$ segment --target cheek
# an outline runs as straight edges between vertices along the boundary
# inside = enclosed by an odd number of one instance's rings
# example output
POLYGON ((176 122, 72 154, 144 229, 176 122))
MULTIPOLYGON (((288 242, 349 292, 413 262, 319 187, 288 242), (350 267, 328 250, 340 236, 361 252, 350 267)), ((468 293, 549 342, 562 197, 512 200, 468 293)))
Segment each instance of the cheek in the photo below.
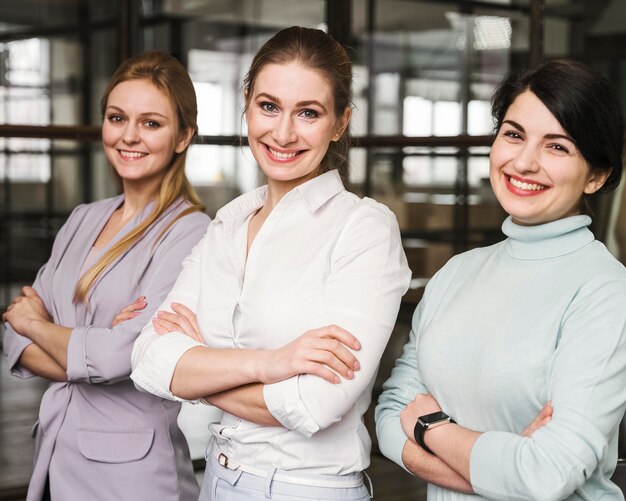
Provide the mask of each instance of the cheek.
POLYGON ((102 142, 105 146, 109 146, 115 142, 115 138, 114 129, 107 125, 103 125, 102 129, 101 138, 102 142))

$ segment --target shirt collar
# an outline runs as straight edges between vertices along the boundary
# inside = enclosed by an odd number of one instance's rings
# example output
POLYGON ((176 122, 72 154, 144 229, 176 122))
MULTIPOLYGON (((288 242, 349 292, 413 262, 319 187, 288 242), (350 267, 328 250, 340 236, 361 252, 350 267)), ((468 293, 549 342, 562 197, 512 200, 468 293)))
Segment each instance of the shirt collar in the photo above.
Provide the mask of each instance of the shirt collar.
POLYGON ((576 215, 544 224, 532 226, 524 226, 514 223, 510 216, 505 220, 502 226, 503 233, 508 236, 505 244, 508 253, 513 257, 519 259, 533 260, 559 257, 573 252, 595 240, 593 233, 587 228, 591 223, 591 217, 584 215, 576 215))
POLYGON ((298 192, 307 206, 311 213, 315 212, 330 199, 345 189, 340 177, 339 172, 335 169, 324 173, 300 185, 293 190, 288 195, 292 193, 298 192))
MULTIPOLYGON (((315 212, 330 199, 345 189, 337 170, 331 170, 316 177, 298 186, 285 195, 279 203, 286 202, 293 199, 293 197, 300 196, 311 213, 315 212)), ((259 209, 264 205, 267 195, 267 184, 240 196, 217 211, 215 219, 223 221, 235 218, 246 217, 259 209)))

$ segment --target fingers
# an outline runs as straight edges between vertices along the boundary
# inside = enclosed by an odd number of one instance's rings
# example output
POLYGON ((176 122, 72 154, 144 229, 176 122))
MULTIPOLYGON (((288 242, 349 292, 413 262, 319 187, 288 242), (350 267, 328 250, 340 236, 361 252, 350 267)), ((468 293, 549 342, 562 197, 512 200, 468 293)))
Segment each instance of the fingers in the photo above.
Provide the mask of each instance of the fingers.
POLYGON ((137 298, 134 302, 122 309, 120 313, 130 312, 143 309, 147 306, 147 302, 145 300, 145 296, 139 296, 141 297, 137 298))
POLYGON ((156 320, 160 321, 163 327, 169 332, 181 332, 202 343, 203 341, 199 333, 194 327, 188 318, 182 315, 165 311, 158 311, 156 320))
POLYGON ((112 326, 115 326, 127 320, 129 320, 135 318, 139 315, 140 315, 140 312, 136 312, 132 311, 124 312, 125 311, 122 312, 116 316, 112 323, 112 326))
POLYGON ((354 371, 359 370, 360 365, 357 359, 342 343, 335 339, 320 339, 316 341, 316 351, 312 354, 311 358, 316 361, 324 364, 344 377, 350 379, 354 377, 354 371))
POLYGON ((200 329, 198 328, 197 321, 195 313, 186 306, 180 303, 172 303, 171 306, 173 311, 183 316, 188 320, 195 331, 199 332, 200 329))
POLYGON ((35 289, 29 286, 26 286, 22 287, 22 292, 23 296, 31 298, 36 298, 40 300, 41 300, 35 289))
POLYGON ((340 379, 337 374, 333 372, 324 366, 314 362, 309 362, 302 365, 302 374, 309 374, 317 376, 333 384, 337 384, 340 383, 340 379))
POLYGON ((355 350, 359 350, 361 347, 360 343, 356 337, 346 330, 336 325, 329 325, 308 332, 316 335, 319 337, 330 337, 336 339, 345 345, 355 350))
POLYGON ((533 433, 547 424, 551 421, 553 412, 551 401, 548 401, 544 406, 530 424, 526 428, 521 434, 521 436, 528 437, 532 436, 533 433))

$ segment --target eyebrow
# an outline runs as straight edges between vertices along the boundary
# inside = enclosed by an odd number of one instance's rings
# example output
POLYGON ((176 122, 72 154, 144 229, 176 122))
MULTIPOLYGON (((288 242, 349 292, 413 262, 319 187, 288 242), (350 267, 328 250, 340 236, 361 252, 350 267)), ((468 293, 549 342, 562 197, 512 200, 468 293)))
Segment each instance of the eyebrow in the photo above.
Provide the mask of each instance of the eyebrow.
MULTIPOLYGON (((327 113, 327 109, 323 104, 316 100, 309 100, 305 101, 301 101, 296 103, 296 107, 304 107, 314 105, 319 106, 323 111, 327 113)), ((259 93, 255 98, 265 98, 270 100, 280 105, 281 103, 279 98, 266 93, 259 93)))
MULTIPOLYGON (((157 115, 165 119, 169 118, 165 115, 155 111, 148 111, 150 112, 141 113, 140 116, 143 117, 152 116, 157 115)), ((126 113, 123 109, 118 107, 114 105, 109 105, 106 110, 107 112, 111 109, 119 111, 119 112, 126 113)))
MULTIPOLYGON (((575 145, 576 143, 573 138, 568 135, 560 134, 545 134, 544 137, 546 139, 564 139, 570 142, 575 145)), ((507 123, 511 125, 521 131, 525 133, 524 127, 520 124, 512 120, 508 119, 501 123, 507 123)))

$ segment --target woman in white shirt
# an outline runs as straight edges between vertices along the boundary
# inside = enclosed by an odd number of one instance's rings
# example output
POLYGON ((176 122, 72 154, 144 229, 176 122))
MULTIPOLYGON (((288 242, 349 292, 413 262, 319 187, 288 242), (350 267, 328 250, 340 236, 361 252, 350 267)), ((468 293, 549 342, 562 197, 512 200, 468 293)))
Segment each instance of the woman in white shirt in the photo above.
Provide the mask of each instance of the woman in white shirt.
POLYGON ((213 438, 207 449, 207 469, 200 499, 369 499, 361 472, 369 465, 370 440, 361 417, 369 405, 378 364, 393 327, 402 295, 406 292, 410 278, 395 216, 388 208, 370 199, 361 199, 345 190, 340 176, 346 171, 347 129, 351 113, 351 64, 344 49, 321 30, 293 27, 279 32, 257 52, 245 81, 245 113, 251 150, 267 179, 267 185, 239 197, 218 212, 207 233, 184 263, 183 271, 152 324, 146 327, 135 344, 132 377, 138 386, 167 399, 204 400, 225 411, 220 423, 210 425, 213 438), (358 350, 358 361, 346 347, 358 350))

